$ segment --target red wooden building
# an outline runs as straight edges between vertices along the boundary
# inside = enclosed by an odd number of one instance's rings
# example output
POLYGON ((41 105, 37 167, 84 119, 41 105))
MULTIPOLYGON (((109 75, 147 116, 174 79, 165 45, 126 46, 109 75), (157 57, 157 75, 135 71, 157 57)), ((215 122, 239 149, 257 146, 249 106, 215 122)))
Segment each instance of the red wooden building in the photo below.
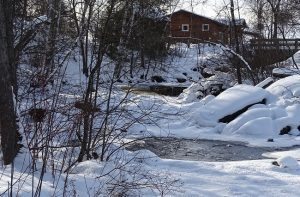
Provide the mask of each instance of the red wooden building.
MULTIPOLYGON (((233 32, 231 27, 231 23, 227 20, 214 20, 210 18, 203 16, 184 10, 179 10, 169 15, 170 19, 169 25, 170 33, 169 31, 170 37, 183 38, 195 38, 208 41, 217 42, 221 42, 225 44, 232 43, 233 41, 233 32)), ((235 21, 239 32, 239 37, 241 37, 245 28, 247 28, 247 25, 244 19, 240 19, 235 21)))

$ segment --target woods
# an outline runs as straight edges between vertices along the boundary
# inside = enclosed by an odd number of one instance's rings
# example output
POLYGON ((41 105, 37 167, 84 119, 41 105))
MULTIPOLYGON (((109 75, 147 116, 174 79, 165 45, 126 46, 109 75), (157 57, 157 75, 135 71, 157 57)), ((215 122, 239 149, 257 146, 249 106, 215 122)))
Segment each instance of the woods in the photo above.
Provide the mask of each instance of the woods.
MULTIPOLYGON (((226 173, 233 177, 232 184, 237 186, 240 179, 236 173, 245 159, 251 159, 252 155, 247 151, 248 145, 258 145, 257 150, 263 152, 263 146, 278 147, 299 144, 298 139, 300 124, 298 116, 299 91, 295 76, 280 81, 272 75, 273 68, 286 68, 298 73, 299 60, 298 56, 300 7, 300 0, 228 0, 221 2, 206 0, 179 1, 174 0, 0 0, 0 114, 1 160, 0 195, 17 196, 162 196, 209 195, 220 194, 226 184, 226 173), (237 162, 233 164, 229 154, 238 154, 237 146, 243 146, 243 156, 235 155, 237 162), (221 185, 212 186, 215 177, 220 177, 221 185), (221 163, 218 159, 222 151, 227 151, 221 163), (204 6, 209 6, 215 15, 206 16, 209 10, 204 6), (240 142, 227 144, 226 140, 240 142), (199 183, 209 187, 199 187, 199 183), (211 153, 215 148, 218 153, 211 153)), ((268 161, 257 161, 256 168, 245 166, 248 171, 255 170, 258 177, 264 179, 259 170, 268 168, 268 172, 275 174, 283 181, 295 175, 285 176, 268 161)), ((281 168, 282 162, 278 159, 276 166, 281 168)), ((262 159, 261 154, 255 154, 256 159, 262 159)), ((236 194, 229 189, 228 196, 236 194)), ((297 186, 287 184, 287 188, 297 186)), ((252 182, 245 179, 248 184, 252 182)))
POLYGON ((282 37, 284 38, 295 34, 299 29, 299 0, 293 0, 289 1, 285 0, 247 0, 246 2, 250 5, 251 11, 250 13, 256 18, 253 21, 255 26, 254 27, 261 35, 267 38, 277 38, 282 37))

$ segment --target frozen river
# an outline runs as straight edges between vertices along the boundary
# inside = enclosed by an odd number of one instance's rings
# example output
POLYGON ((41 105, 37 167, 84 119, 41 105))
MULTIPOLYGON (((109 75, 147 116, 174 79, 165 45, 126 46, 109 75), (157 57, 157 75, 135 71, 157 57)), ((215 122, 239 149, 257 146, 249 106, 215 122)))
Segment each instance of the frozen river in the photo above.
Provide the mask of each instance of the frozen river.
POLYGON ((127 149, 133 151, 143 149, 147 149, 159 156, 159 157, 169 159, 185 160, 204 161, 231 161, 252 160, 263 159, 266 158, 261 155, 266 152, 271 152, 275 151, 288 150, 295 148, 296 147, 286 148, 280 148, 258 147, 250 147, 245 144, 246 143, 240 142, 218 141, 214 140, 202 140, 198 139, 194 140, 188 139, 164 138, 146 138, 139 142, 140 143, 135 143, 127 147, 127 149))

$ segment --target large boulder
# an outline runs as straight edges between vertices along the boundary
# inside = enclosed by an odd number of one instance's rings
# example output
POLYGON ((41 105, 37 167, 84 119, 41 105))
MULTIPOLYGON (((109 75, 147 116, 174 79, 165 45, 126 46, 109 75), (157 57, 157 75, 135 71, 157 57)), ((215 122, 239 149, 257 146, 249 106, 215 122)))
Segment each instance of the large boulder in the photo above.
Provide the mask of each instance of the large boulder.
POLYGON ((218 122, 223 122, 227 123, 233 120, 241 114, 245 112, 250 107, 256 104, 261 103, 267 103, 272 95, 267 91, 261 88, 248 85, 238 85, 228 89, 213 99, 201 108, 193 112, 192 116, 195 121, 202 126, 217 126, 218 122))
POLYGON ((275 82, 265 89, 277 97, 281 98, 282 99, 300 98, 300 75, 296 75, 288 77, 279 80, 275 82))

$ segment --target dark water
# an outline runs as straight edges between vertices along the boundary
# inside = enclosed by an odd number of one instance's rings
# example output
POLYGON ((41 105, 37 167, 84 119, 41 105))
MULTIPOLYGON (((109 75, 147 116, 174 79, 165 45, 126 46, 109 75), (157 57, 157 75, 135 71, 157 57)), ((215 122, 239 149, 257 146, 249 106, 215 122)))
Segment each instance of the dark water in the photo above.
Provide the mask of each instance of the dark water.
POLYGON ((293 149, 291 148, 279 148, 257 147, 248 147, 245 143, 239 142, 230 142, 211 140, 199 140, 201 139, 193 140, 187 139, 165 138, 143 138, 144 143, 134 143, 127 147, 128 150, 134 151, 142 149, 147 149, 159 156, 159 157, 169 159, 187 160, 202 161, 231 161, 252 160, 263 159, 266 158, 262 156, 263 153, 275 151, 293 149))

